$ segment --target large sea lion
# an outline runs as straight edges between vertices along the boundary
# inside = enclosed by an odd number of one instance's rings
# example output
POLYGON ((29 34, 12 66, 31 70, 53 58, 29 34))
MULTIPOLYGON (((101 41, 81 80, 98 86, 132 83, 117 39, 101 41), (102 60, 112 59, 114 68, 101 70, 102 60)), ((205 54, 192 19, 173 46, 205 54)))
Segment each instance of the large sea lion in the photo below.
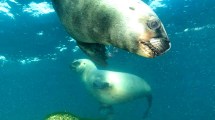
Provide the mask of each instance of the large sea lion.
POLYGON ((112 105, 128 101, 139 98, 146 97, 148 102, 148 107, 145 113, 144 112, 144 117, 146 117, 148 113, 151 106, 152 101, 151 88, 146 81, 135 75, 127 73, 110 71, 106 70, 101 70, 97 69, 97 68, 93 62, 87 59, 80 59, 72 62, 71 66, 70 64, 71 69, 73 69, 80 74, 82 82, 84 83, 87 89, 93 96, 97 98, 97 100, 104 106, 102 107, 107 107, 111 108, 112 105))
POLYGON ((161 22, 158 17, 153 11, 150 7, 140 0, 52 0, 54 8, 67 32, 76 40, 79 47, 96 62, 105 65, 107 60, 105 45, 111 45, 148 58, 152 58, 156 56, 160 55, 167 51, 170 47, 170 42, 168 38, 167 34, 161 22))

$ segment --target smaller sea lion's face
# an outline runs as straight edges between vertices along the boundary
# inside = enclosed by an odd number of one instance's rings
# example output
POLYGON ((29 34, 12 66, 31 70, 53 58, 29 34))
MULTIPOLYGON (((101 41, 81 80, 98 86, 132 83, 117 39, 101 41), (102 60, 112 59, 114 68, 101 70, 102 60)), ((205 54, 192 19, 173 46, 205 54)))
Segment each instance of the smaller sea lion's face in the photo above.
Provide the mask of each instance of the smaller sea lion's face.
POLYGON ((78 59, 80 60, 74 60, 70 65, 70 67, 71 69, 76 71, 77 72, 83 72, 85 69, 87 65, 87 62, 84 60, 82 59, 78 59))
POLYGON ((164 53, 170 49, 171 45, 166 32, 163 25, 159 19, 156 15, 150 14, 152 15, 145 16, 141 18, 140 18, 139 22, 143 25, 144 31, 139 37, 138 40, 138 47, 137 54, 145 57, 152 58, 160 55, 164 53))
POLYGON ((74 60, 70 65, 70 67, 71 69, 76 71, 77 72, 81 73, 85 71, 86 70, 90 70, 88 69, 92 70, 96 68, 95 64, 90 60, 86 59, 77 59, 79 60, 74 60))

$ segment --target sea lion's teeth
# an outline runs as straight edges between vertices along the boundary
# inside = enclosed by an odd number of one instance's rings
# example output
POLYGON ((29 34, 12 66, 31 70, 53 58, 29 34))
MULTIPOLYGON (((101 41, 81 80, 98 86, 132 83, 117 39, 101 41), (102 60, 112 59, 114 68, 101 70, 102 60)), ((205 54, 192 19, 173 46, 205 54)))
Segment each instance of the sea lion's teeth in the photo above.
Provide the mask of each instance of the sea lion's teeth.
POLYGON ((158 51, 160 50, 155 47, 153 46, 155 45, 152 45, 153 42, 157 43, 157 41, 153 40, 151 44, 151 41, 149 42, 140 42, 143 44, 148 47, 145 49, 153 51, 154 55, 159 55, 160 52, 158 51))

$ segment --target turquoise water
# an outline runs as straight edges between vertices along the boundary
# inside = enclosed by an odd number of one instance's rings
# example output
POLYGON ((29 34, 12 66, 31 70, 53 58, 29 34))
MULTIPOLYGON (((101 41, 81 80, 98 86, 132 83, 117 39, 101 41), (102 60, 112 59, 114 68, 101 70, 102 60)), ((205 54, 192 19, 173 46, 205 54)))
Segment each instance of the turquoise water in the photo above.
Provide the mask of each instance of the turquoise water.
MULTIPOLYGON (((17 0, 0 0, 0 120, 41 120, 48 114, 54 112, 63 111, 70 112, 85 117, 97 117, 101 116, 98 110, 99 104, 84 88, 80 81, 79 76, 69 69, 70 62, 79 58, 87 58, 87 56, 78 49, 74 41, 64 30, 51 6, 51 2, 42 0, 29 1, 17 0)), ((153 59, 149 59, 137 56, 118 49, 110 50, 112 57, 108 59, 109 65, 106 69, 132 73, 144 78, 151 86, 153 90, 153 105, 148 119, 153 120, 215 120, 215 72, 214 68, 215 64, 214 58, 215 54, 214 50, 215 48, 214 40, 215 36, 215 17, 214 13, 215 9, 215 1, 209 0, 186 0, 182 1, 168 0, 147 0, 146 2, 151 6, 161 19, 166 29, 172 44, 172 48, 164 55, 153 59)), ((116 120, 141 120, 142 114, 146 107, 146 100, 140 99, 131 102, 114 106, 116 120)))

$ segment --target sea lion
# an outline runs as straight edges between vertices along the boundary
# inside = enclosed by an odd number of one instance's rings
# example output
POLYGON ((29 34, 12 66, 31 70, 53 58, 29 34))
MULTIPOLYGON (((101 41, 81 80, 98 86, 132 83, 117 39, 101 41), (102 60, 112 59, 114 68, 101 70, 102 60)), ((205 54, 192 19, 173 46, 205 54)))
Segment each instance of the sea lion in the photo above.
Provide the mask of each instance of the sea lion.
POLYGON ((151 88, 147 82, 141 78, 135 75, 127 73, 110 71, 106 70, 99 70, 93 62, 87 59, 80 59, 73 61, 70 66, 70 68, 74 70, 80 74, 82 82, 86 85, 85 86, 90 93, 95 97, 96 97, 99 102, 102 103, 103 107, 110 108, 111 108, 112 105, 128 101, 139 98, 146 97, 148 102, 148 107, 145 113, 144 112, 144 117, 146 117, 147 116, 152 103, 152 99, 151 88))
POLYGON ((101 64, 106 65, 106 61, 107 57, 106 52, 105 45, 111 45, 115 47, 123 49, 135 54, 149 58, 152 58, 162 54, 167 51, 170 47, 170 42, 167 35, 163 25, 157 16, 150 7, 140 0, 52 0, 53 6, 67 32, 76 40, 79 47, 88 55, 96 62, 101 64))

